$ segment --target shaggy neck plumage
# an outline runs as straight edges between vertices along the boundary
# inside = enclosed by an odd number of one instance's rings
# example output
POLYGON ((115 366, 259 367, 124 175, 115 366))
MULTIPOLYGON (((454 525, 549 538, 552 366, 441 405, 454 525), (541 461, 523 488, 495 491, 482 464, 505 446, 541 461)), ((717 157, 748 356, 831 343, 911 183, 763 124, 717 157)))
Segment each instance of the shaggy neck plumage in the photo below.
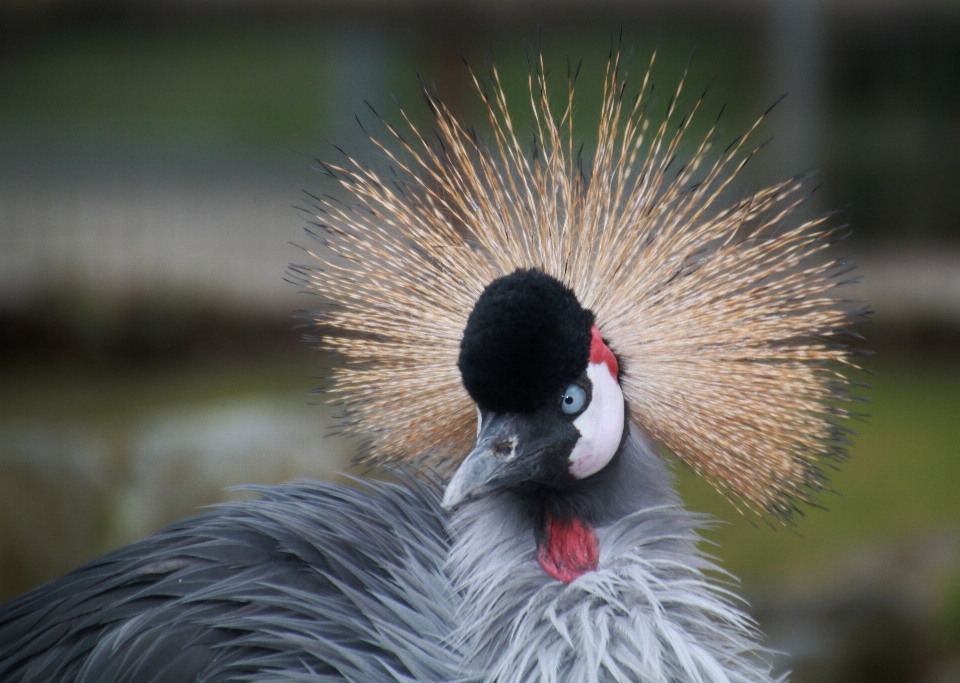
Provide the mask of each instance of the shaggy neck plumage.
MULTIPOLYGON (((534 557, 547 515, 562 519, 577 518, 600 530, 631 514, 643 509, 679 505, 672 476, 663 459, 642 437, 628 429, 622 446, 606 468, 586 479, 573 482, 567 489, 558 490, 541 487, 522 487, 479 499, 464 506, 452 519, 456 541, 454 556, 469 564, 484 561, 484 554, 473 558, 471 549, 485 546, 496 537, 502 537, 519 551, 534 557)), ((487 557, 487 561, 497 565, 495 558, 487 557)), ((544 573, 543 581, 552 580, 544 573)))
MULTIPOLYGON (((505 611, 522 610, 528 598, 542 590, 565 585, 548 574, 538 562, 538 546, 543 541, 544 510, 568 516, 575 514, 596 529, 600 543, 601 564, 608 555, 604 542, 609 528, 635 512, 650 509, 679 508, 673 478, 661 456, 638 434, 628 426, 624 442, 614 459, 603 471, 567 491, 511 490, 478 499, 465 505, 452 518, 454 542, 448 568, 458 586, 465 594, 460 636, 463 640, 484 643, 480 649, 465 644, 465 651, 475 650, 475 657, 484 664, 494 661, 494 654, 509 638, 503 630, 510 619, 504 613, 495 618, 496 612, 480 609, 479 605, 500 605, 505 611), (509 595, 514 608, 505 606, 501 600, 509 595)), ((685 522, 684 531, 690 532, 693 522, 685 522)), ((693 554, 693 544, 683 552, 693 554)))
POLYGON ((610 470, 617 476, 600 477, 579 494, 603 501, 581 509, 594 516, 599 544, 599 567, 568 584, 554 579, 537 563, 536 508, 522 491, 507 491, 468 503, 451 518, 454 541, 447 568, 462 599, 454 642, 465 654, 464 673, 476 672, 487 683, 648 680, 758 683, 770 681, 768 665, 751 620, 729 603, 728 593, 712 584, 703 573, 714 568, 698 553, 696 527, 704 520, 680 507, 671 475, 660 455, 637 432, 631 432, 610 470))

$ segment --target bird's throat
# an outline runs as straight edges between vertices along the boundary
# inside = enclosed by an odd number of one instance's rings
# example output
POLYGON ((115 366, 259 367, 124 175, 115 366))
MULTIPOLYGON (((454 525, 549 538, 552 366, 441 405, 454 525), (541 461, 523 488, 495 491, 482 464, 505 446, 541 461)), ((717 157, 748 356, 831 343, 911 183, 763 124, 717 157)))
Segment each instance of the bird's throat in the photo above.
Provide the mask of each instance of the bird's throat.
POLYGON ((542 568, 552 577, 565 583, 569 583, 583 574, 597 569, 599 557, 599 545, 596 533, 592 526, 576 517, 569 519, 560 519, 547 515, 544 538, 538 549, 538 561, 542 568))

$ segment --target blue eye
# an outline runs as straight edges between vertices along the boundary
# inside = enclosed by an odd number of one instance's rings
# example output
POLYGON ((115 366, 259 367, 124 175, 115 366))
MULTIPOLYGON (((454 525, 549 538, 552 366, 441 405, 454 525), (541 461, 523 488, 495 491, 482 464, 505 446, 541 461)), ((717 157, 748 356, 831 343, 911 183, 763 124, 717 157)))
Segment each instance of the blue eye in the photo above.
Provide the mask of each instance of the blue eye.
POLYGON ((565 390, 561 399, 561 408, 564 413, 572 415, 580 412, 584 409, 587 399, 587 394, 585 389, 577 384, 571 384, 565 390))

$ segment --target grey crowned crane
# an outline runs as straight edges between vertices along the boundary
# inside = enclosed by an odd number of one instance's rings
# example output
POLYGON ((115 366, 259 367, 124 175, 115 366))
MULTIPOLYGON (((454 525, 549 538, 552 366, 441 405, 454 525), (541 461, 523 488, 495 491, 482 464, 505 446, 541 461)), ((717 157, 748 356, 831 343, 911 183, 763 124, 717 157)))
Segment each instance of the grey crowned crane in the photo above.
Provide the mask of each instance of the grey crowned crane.
POLYGON ((688 127, 703 98, 683 118, 675 111, 684 81, 659 115, 652 114, 649 68, 636 97, 629 99, 619 53, 609 58, 595 151, 584 159, 573 142, 574 79, 557 109, 549 101, 541 56, 529 77, 536 153, 519 141, 495 67, 488 82, 472 76, 490 119, 486 143, 432 96, 433 132, 387 127, 394 142, 379 144, 394 169, 389 178, 351 159, 325 168, 352 200, 318 199, 312 211, 316 262, 292 271, 327 303, 315 316, 321 347, 343 360, 331 376, 331 393, 344 407, 344 428, 365 439, 364 460, 394 466, 398 482, 349 487, 312 482, 257 488, 261 498, 219 506, 86 565, 0 607, 0 681, 11 682, 318 682, 763 682, 775 676, 755 626, 697 547, 702 518, 682 508, 662 452, 668 451, 744 506, 781 519, 823 489, 822 459, 842 455, 839 429, 849 352, 836 342, 852 317, 836 289, 843 266, 822 256, 831 236, 823 218, 790 222, 791 211, 804 200, 802 182, 795 178, 729 202, 729 184, 753 153, 750 132, 713 153, 716 131, 688 143, 688 127), (680 168, 674 160, 682 144, 689 161, 680 168))

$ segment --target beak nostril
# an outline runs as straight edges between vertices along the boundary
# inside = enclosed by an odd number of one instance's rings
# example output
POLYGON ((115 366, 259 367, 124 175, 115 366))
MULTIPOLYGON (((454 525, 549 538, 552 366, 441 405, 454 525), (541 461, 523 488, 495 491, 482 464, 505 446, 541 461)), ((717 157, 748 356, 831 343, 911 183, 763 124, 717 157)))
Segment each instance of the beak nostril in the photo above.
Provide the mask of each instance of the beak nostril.
POLYGON ((511 458, 515 453, 516 443, 517 443, 516 439, 508 439, 497 443, 494 450, 496 456, 502 458, 511 458))

